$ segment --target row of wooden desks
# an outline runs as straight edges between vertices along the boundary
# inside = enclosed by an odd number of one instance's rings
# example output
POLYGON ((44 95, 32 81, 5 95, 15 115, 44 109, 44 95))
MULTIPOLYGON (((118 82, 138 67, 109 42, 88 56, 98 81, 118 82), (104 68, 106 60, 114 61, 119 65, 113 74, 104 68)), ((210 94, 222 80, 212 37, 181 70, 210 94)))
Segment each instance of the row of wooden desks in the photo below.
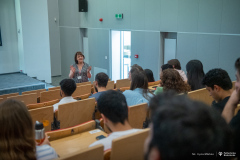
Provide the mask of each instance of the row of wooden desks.
POLYGON ((90 144, 91 144, 96 141, 97 141, 96 138, 97 136, 104 135, 106 138, 108 134, 98 129, 94 129, 96 130, 93 130, 85 132, 75 135, 63 138, 56 140, 50 142, 52 146, 60 157, 63 156, 76 152, 80 150, 88 148, 90 144))

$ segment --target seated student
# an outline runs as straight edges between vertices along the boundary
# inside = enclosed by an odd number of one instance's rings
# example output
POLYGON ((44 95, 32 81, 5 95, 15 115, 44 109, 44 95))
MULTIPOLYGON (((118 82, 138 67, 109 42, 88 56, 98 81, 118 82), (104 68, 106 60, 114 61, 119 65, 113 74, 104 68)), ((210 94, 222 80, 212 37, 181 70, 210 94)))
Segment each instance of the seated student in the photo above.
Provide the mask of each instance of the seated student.
POLYGON ((151 97, 153 97, 153 94, 148 91, 148 82, 146 74, 142 71, 134 71, 132 75, 132 79, 131 83, 130 90, 127 90, 123 92, 123 94, 126 98, 127 104, 129 106, 135 105, 143 103, 148 103, 151 97))
POLYGON ((123 94, 117 91, 111 90, 104 92, 99 98, 97 102, 98 104, 98 109, 101 114, 104 123, 112 133, 106 138, 99 140, 95 142, 88 147, 91 147, 100 144, 104 144, 104 150, 110 149, 112 145, 112 140, 122 136, 130 134, 138 131, 141 129, 133 129, 130 125, 128 121, 128 107, 126 101, 126 100, 123 94))
MULTIPOLYGON (((197 101, 193 101, 189 99, 184 95, 179 95, 175 96, 162 105, 160 104, 157 109, 154 113, 152 117, 152 124, 150 124, 150 132, 148 137, 145 142, 144 148, 146 160, 178 160, 201 159, 214 159, 219 158, 218 151, 225 152, 233 152, 233 141, 232 137, 233 135, 231 130, 222 117, 216 112, 203 103, 197 101), (205 153, 211 154, 213 155, 204 155, 205 153)), ((234 157, 225 157, 225 159, 230 159, 234 157)), ((156 96, 157 97, 163 96, 161 94, 156 96)))
POLYGON ((233 129, 236 136, 235 137, 235 149, 238 154, 238 159, 240 159, 240 136, 239 138, 240 132, 240 109, 238 112, 236 116, 234 116, 234 112, 237 107, 240 103, 240 58, 238 58, 235 63, 236 73, 236 78, 235 89, 232 93, 228 101, 223 110, 222 115, 225 119, 230 125, 233 129))
POLYGON ((187 82, 187 78, 185 72, 181 70, 181 65, 178 59, 171 59, 173 60, 169 60, 168 63, 168 64, 172 65, 174 69, 178 71, 180 75, 183 79, 186 83, 187 82))
POLYGON ((98 73, 95 77, 95 82, 94 86, 97 93, 94 94, 89 97, 89 98, 93 98, 93 96, 96 100, 97 101, 99 97, 102 93, 107 90, 106 87, 109 79, 108 75, 102 72, 98 73))
POLYGON ((128 78, 131 82, 131 74, 132 76, 133 72, 138 71, 143 71, 143 68, 137 64, 133 64, 135 65, 131 66, 131 70, 129 72, 129 78, 128 78))
POLYGON ((205 87, 204 86, 202 83, 202 80, 205 75, 204 71, 203 70, 203 66, 201 62, 202 61, 196 60, 192 60, 188 62, 186 66, 187 76, 187 81, 188 83, 191 87, 191 91, 197 90, 205 87))
POLYGON ((157 87, 155 92, 153 93, 156 95, 164 91, 173 90, 179 94, 182 93, 188 93, 186 92, 190 91, 190 86, 186 83, 183 80, 180 75, 176 70, 172 69, 167 69, 163 71, 160 78, 161 79, 160 86, 161 87, 157 87))
POLYGON ((144 71, 147 77, 149 83, 150 82, 155 82, 154 75, 153 77, 153 72, 149 69, 145 69, 144 71))
POLYGON ((76 84, 74 80, 72 79, 64 79, 60 82, 60 86, 61 88, 60 93, 61 97, 64 97, 60 100, 61 101, 53 105, 54 111, 55 113, 58 109, 58 105, 67 103, 72 102, 78 101, 74 99, 73 99, 72 95, 76 89, 76 84))
POLYGON ((54 159, 58 158, 57 154, 54 149, 50 145, 46 134, 44 142, 40 146, 36 146, 34 129, 32 119, 28 111, 26 106, 22 102, 13 99, 9 99, 0 104, 0 124, 1 128, 0 135, 0 160, 16 160, 20 159, 22 160, 26 159, 39 160, 54 159))
POLYGON ((223 110, 225 105, 227 102, 231 94, 232 84, 232 82, 228 74, 225 70, 219 69, 212 69, 205 75, 202 81, 202 84, 206 86, 206 89, 209 91, 210 97, 211 95, 214 100, 212 103, 212 107, 213 107, 219 111, 221 114, 223 110))

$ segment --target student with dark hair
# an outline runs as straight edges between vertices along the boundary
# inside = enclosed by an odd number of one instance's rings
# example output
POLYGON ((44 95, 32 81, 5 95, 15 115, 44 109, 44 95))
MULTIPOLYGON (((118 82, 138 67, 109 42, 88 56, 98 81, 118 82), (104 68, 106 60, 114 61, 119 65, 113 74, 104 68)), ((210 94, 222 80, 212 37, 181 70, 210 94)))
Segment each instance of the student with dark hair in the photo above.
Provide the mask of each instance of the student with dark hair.
POLYGON ((32 119, 25 104, 17 100, 12 99, 8 99, 0 104, 0 124, 1 128, 0 135, 0 159, 3 160, 47 160, 54 159, 58 158, 57 154, 53 148, 51 147, 47 136, 45 136, 45 140, 43 142, 40 146, 36 146, 34 129, 32 119))
POLYGON ((136 105, 142 103, 148 103, 150 99, 153 95, 153 94, 148 91, 148 82, 146 74, 142 71, 135 71, 132 75, 132 79, 131 83, 130 90, 127 90, 123 92, 123 94, 126 98, 128 106, 136 105))
MULTIPOLYGON (((225 152, 233 152, 233 135, 231 130, 222 117, 216 112, 203 103, 197 101, 193 101, 189 99, 183 95, 175 96, 162 105, 160 104, 157 109, 154 113, 152 117, 152 124, 150 124, 150 133, 148 137, 145 142, 145 160, 177 160, 200 159, 214 159, 220 155, 216 154, 220 151, 225 152), (204 153, 212 154, 210 155, 205 155, 204 153)), ((227 159, 230 159, 234 157, 224 157, 227 159)))
POLYGON ((223 109, 230 97, 231 93, 232 86, 232 82, 228 74, 225 70, 221 69, 212 69, 205 75, 202 81, 202 84, 206 86, 206 88, 209 92, 210 96, 212 96, 214 100, 212 103, 212 107, 213 107, 219 111, 221 114, 223 110, 223 109))
POLYGON ((142 67, 137 64, 133 64, 135 65, 131 66, 131 69, 129 73, 129 78, 128 78, 131 82, 132 77, 131 79, 132 76, 131 75, 136 71, 144 71, 142 67))
POLYGON ((108 128, 112 132, 108 137, 101 140, 97 141, 90 145, 90 147, 100 144, 104 144, 104 150, 110 149, 112 145, 112 140, 122 136, 130 134, 139 131, 139 129, 133 129, 130 125, 128 121, 128 108, 126 100, 123 94, 117 91, 111 90, 104 92, 99 98, 97 102, 98 104, 98 109, 101 114, 104 123, 108 128))
POLYGON ((152 70, 148 69, 145 69, 144 71, 147 77, 149 83, 150 82, 155 82, 155 81, 152 70))
POLYGON ((172 59, 168 61, 168 64, 172 65, 174 69, 178 71, 183 80, 183 81, 187 82, 187 78, 185 73, 182 69, 181 71, 181 65, 178 59, 172 59))
POLYGON ((173 66, 169 64, 165 64, 161 66, 160 71, 160 78, 161 80, 162 73, 164 70, 169 69, 173 69, 173 66))
POLYGON ((196 60, 192 60, 188 62, 186 66, 187 76, 187 81, 190 86, 191 86, 191 91, 197 90, 205 87, 204 86, 203 84, 202 86, 202 80, 205 75, 204 71, 203 70, 203 66, 201 62, 202 61, 196 60))
POLYGON ((230 125, 233 129, 235 134, 235 149, 238 154, 238 159, 240 159, 240 136, 239 138, 240 132, 240 110, 235 117, 234 114, 235 110, 240 103, 240 58, 238 58, 235 63, 236 73, 236 78, 235 89, 232 93, 222 113, 222 115, 225 119, 230 125))
POLYGON ((53 105, 54 111, 57 111, 58 109, 58 105, 67 103, 71 102, 75 102, 77 100, 73 99, 72 95, 76 89, 76 84, 74 80, 72 79, 63 79, 60 83, 61 90, 60 88, 60 94, 62 98, 63 99, 59 100, 61 101, 53 105))
POLYGON ((106 91, 107 90, 106 87, 109 79, 108 75, 102 72, 98 73, 95 77, 95 82, 94 86, 97 93, 94 94, 89 97, 89 98, 93 98, 93 96, 96 100, 97 101, 100 95, 106 91))

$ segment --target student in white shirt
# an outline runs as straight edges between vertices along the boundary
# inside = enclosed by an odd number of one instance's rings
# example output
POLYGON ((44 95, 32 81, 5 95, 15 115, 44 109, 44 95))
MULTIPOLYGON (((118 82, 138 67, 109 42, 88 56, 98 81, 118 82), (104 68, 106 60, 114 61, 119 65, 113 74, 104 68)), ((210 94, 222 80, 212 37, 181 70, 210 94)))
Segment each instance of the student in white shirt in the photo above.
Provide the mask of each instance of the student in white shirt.
POLYGON ((111 148, 112 144, 112 140, 122 136, 130 134, 139 131, 139 129, 133 129, 130 125, 128 121, 128 108, 127 103, 125 97, 122 93, 112 90, 108 90, 110 91, 105 91, 99 98, 97 102, 98 104, 98 109, 100 112, 102 117, 105 124, 112 133, 106 138, 99 140, 95 142, 88 147, 91 147, 100 144, 104 145, 104 150, 112 149, 111 148))
POLYGON ((53 105, 54 109, 54 111, 55 113, 58 109, 58 105, 67 103, 71 102, 75 102, 77 100, 73 99, 72 95, 76 89, 76 84, 74 80, 72 79, 64 79, 60 82, 60 86, 61 88, 60 93, 61 97, 63 97, 60 101, 60 102, 53 105))

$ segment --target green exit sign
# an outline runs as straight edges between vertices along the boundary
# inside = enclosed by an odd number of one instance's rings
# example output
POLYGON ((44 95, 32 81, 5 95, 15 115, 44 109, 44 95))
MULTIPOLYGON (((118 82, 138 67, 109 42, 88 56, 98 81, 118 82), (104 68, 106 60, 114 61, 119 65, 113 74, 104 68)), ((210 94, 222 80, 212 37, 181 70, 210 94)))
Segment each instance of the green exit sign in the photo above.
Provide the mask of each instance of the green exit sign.
POLYGON ((115 17, 118 19, 123 19, 123 14, 115 14, 115 17))

